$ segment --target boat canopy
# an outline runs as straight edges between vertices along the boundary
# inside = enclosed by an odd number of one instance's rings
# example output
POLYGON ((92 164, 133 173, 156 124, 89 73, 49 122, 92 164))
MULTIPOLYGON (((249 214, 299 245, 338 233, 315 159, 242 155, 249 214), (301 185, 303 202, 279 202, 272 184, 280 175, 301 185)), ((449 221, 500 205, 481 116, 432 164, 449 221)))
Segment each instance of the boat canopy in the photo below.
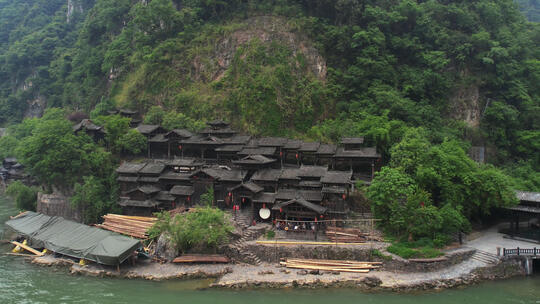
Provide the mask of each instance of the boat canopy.
POLYGON ((124 261, 136 250, 142 246, 140 241, 108 231, 67 220, 61 217, 53 217, 38 213, 32 212, 26 212, 6 222, 7 226, 27 238, 30 246, 37 248, 45 248, 51 251, 68 256, 93 261, 100 264, 109 265, 119 265, 124 261))

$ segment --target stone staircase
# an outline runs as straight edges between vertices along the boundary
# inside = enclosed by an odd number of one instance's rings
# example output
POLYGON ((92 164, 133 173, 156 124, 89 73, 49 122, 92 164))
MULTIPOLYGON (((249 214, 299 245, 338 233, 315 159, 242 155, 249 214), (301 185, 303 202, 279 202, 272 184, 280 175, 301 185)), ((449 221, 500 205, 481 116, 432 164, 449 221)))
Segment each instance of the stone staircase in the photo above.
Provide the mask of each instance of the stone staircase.
MULTIPOLYGON (((242 236, 236 241, 228 245, 228 250, 236 256, 237 260, 247 263, 255 265, 261 265, 261 260, 247 248, 247 242, 256 239, 266 231, 265 227, 251 226, 251 218, 248 213, 240 212, 236 214, 236 224, 242 228, 242 236)), ((234 213, 232 217, 234 220, 234 213)))
POLYGON ((482 262, 486 264, 495 264, 499 263, 500 259, 497 255, 484 251, 480 250, 476 250, 476 252, 470 257, 475 260, 482 262))

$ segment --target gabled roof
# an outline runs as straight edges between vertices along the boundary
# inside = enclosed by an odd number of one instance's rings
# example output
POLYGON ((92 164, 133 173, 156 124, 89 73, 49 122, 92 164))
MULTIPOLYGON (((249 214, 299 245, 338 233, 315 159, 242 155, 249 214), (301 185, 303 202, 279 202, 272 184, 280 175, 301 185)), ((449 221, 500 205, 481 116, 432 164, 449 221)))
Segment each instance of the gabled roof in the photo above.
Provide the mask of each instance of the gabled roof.
POLYGON ((262 147, 281 147, 285 145, 288 141, 288 139, 287 138, 275 137, 265 137, 258 139, 258 145, 262 147))
POLYGON ((337 194, 345 194, 347 193, 347 189, 343 187, 339 186, 332 186, 328 187, 328 186, 322 188, 322 193, 337 194))
POLYGON ((167 172, 160 175, 159 179, 162 180, 168 180, 185 181, 189 181, 192 175, 192 173, 178 173, 170 171, 171 172, 167 172))
POLYGON ((252 200, 253 202, 262 203, 268 203, 272 204, 275 202, 275 198, 276 194, 275 193, 261 192, 255 196, 252 200))
POLYGON ((279 189, 277 193, 276 194, 276 200, 291 200, 297 198, 303 198, 309 201, 319 202, 322 201, 322 195, 320 191, 314 190, 307 190, 287 189, 279 189))
POLYGON ((270 156, 274 155, 276 151, 276 147, 245 147, 237 154, 241 155, 259 155, 270 156))
POLYGON ((352 172, 348 171, 329 171, 321 178, 321 182, 327 184, 351 184, 352 172))
POLYGON ((212 128, 206 128, 203 130, 199 132, 202 134, 236 134, 237 132, 227 127, 227 128, 214 129, 212 128))
POLYGON ((152 137, 153 138, 148 139, 148 142, 155 143, 164 143, 168 141, 164 134, 158 134, 152 137))
POLYGON ((182 144, 191 144, 212 145, 219 145, 223 144, 223 140, 219 138, 213 136, 207 135, 198 135, 181 141, 182 144))
POLYGON ((173 137, 175 137, 184 138, 184 139, 192 137, 193 135, 191 132, 185 129, 174 129, 164 135, 168 138, 173 137))
POLYGON ((136 174, 147 164, 145 163, 135 163, 123 162, 120 167, 116 169, 116 172, 120 174, 136 174))
POLYGON ((356 150, 346 150, 342 147, 339 147, 334 155, 334 158, 380 158, 381 156, 377 151, 375 147, 367 147, 356 150))
POLYGON ((301 147, 303 142, 301 140, 289 139, 285 145, 284 144, 283 149, 288 150, 297 150, 301 147))
POLYGON ((140 182, 146 183, 150 183, 154 184, 160 181, 158 176, 140 176, 142 177, 138 177, 137 181, 140 182))
POLYGON ((153 194, 158 192, 162 190, 154 186, 149 185, 145 185, 128 191, 125 193, 131 193, 137 191, 139 191, 146 194, 153 194))
POLYGON ((164 170, 165 169, 165 165, 161 163, 147 163, 139 172, 140 174, 157 175, 161 174, 164 170))
POLYGON ((274 162, 277 160, 268 158, 262 155, 249 155, 239 160, 233 160, 232 162, 233 164, 244 165, 260 165, 269 164, 274 162))
POLYGON ((77 132, 83 129, 90 131, 99 131, 103 132, 103 127, 95 124, 89 119, 83 119, 82 121, 74 126, 73 127, 73 131, 76 132, 77 132))
POLYGON ((200 161, 195 159, 185 158, 178 158, 176 159, 169 159, 164 161, 165 165, 171 167, 177 166, 180 167, 184 166, 185 167, 198 166, 202 166, 203 162, 200 161))
POLYGON ((364 137, 362 136, 360 137, 345 137, 341 139, 341 144, 345 145, 348 144, 363 144, 364 142, 364 137))
POLYGON ((282 208, 292 204, 298 204, 313 211, 318 213, 319 214, 324 214, 327 210, 327 208, 322 206, 311 203, 301 198, 297 198, 297 199, 290 200, 285 202, 283 202, 276 204, 272 207, 272 210, 279 210, 282 208))
POLYGON ((316 154, 327 155, 332 155, 336 152, 337 148, 337 146, 336 145, 326 144, 321 144, 318 149, 316 153, 316 154))
POLYGON ((232 145, 244 145, 248 143, 251 139, 251 136, 249 135, 235 135, 231 137, 224 139, 224 143, 232 145))
POLYGON ((316 152, 320 146, 320 143, 318 142, 303 142, 299 150, 301 152, 316 152))
POLYGON ((518 200, 522 201, 535 202, 540 202, 540 192, 530 192, 520 191, 516 191, 516 195, 518 199, 518 200))
POLYGON ((229 123, 219 119, 215 119, 217 120, 210 121, 206 123, 208 125, 214 127, 227 126, 231 125, 229 123))
POLYGON ((202 172, 210 176, 215 179, 222 181, 239 182, 243 181, 244 178, 247 173, 248 172, 237 170, 228 170, 217 168, 207 168, 200 170, 193 173, 190 175, 192 176, 197 174, 197 172, 202 172))
POLYGON ((260 170, 257 170, 253 175, 251 179, 251 180, 258 181, 278 181, 278 180, 282 173, 280 169, 264 169, 260 170))
POLYGON ((166 201, 171 202, 169 201, 174 201, 175 198, 167 191, 161 191, 156 195, 155 199, 161 201, 166 201))
POLYGON ((299 182, 299 186, 302 187, 316 188, 320 188, 322 187, 322 183, 318 181, 308 181, 304 180, 299 182))
POLYGON ((321 177, 325 175, 327 173, 328 169, 327 167, 320 166, 302 165, 298 170, 297 176, 302 177, 321 177))
POLYGON ((243 145, 225 145, 215 149, 215 151, 220 152, 239 152, 243 149, 243 145))
POLYGON ((299 169, 297 168, 283 168, 281 171, 281 176, 280 174, 279 179, 299 179, 298 175, 299 171, 299 169))
POLYGON ((246 189, 251 192, 256 194, 257 193, 261 192, 265 189, 252 182, 248 182, 246 183, 242 183, 229 189, 231 191, 233 191, 242 188, 246 189))
POLYGON ((123 176, 121 175, 117 177, 117 181, 119 182, 123 182, 136 183, 138 181, 138 177, 136 176, 123 176))
POLYGON ((160 129, 163 129, 158 125, 153 125, 141 124, 135 129, 138 131, 142 134, 144 135, 148 135, 160 129))
POLYGON ((193 195, 194 191, 194 188, 191 186, 184 186, 176 185, 178 186, 174 186, 169 192, 170 194, 178 196, 189 196, 193 195))

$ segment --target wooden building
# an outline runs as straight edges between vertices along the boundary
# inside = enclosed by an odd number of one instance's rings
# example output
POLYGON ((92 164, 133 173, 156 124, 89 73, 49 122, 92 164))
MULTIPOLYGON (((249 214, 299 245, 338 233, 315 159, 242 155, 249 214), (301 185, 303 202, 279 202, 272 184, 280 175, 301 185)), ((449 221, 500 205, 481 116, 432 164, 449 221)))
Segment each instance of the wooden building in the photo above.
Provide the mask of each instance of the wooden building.
POLYGON ((95 142, 102 141, 106 140, 105 139, 105 131, 103 127, 95 124, 89 119, 83 119, 82 121, 74 126, 73 125, 73 130, 75 134, 80 134, 78 133, 83 132, 90 136, 95 142))

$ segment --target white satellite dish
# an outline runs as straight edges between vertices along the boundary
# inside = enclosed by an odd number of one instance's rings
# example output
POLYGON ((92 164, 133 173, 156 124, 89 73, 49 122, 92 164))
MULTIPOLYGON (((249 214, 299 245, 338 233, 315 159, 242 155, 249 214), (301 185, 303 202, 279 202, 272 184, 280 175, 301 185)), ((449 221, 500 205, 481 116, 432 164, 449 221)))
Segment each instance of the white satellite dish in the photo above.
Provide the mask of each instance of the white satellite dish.
POLYGON ((259 211, 259 216, 263 219, 268 219, 270 217, 271 213, 269 209, 267 208, 261 208, 259 211))

